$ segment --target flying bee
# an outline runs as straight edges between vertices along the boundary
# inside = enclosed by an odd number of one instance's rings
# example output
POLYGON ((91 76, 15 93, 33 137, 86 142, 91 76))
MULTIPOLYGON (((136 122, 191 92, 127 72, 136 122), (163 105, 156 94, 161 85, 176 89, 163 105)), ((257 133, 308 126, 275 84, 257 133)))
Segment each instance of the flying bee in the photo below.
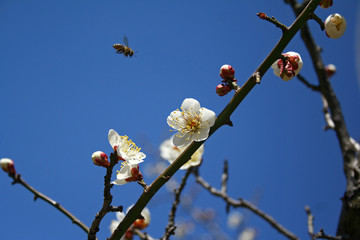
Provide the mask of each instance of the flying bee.
POLYGON ((124 44, 115 44, 114 43, 113 48, 116 49, 116 53, 120 54, 124 54, 126 58, 127 56, 132 57, 134 53, 134 51, 129 47, 128 46, 128 40, 126 36, 124 36, 123 43, 124 44))

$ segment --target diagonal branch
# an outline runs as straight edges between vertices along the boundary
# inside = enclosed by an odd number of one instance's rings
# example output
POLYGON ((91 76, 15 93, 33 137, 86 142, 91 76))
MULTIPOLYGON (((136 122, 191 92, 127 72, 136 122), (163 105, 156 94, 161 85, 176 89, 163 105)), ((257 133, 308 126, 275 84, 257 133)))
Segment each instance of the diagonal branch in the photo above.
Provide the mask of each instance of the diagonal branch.
MULTIPOLYGON (((311 0, 299 16, 282 36, 275 47, 254 72, 258 74, 252 74, 243 86, 235 94, 223 111, 218 115, 214 125, 210 130, 208 140, 212 135, 212 134, 227 122, 232 114, 248 94, 252 90, 259 80, 279 57, 287 45, 308 19, 308 15, 314 12, 321 0, 311 0)), ((188 161, 195 152, 206 140, 199 142, 192 142, 178 158, 150 185, 147 191, 143 193, 133 207, 118 226, 108 240, 117 240, 121 238, 129 227, 136 219, 136 218, 152 198, 158 191, 179 168, 188 161)))
POLYGON ((13 180, 12 184, 20 184, 34 194, 34 201, 38 199, 38 198, 48 203, 57 209, 70 219, 73 223, 77 225, 87 233, 89 232, 89 228, 67 210, 59 204, 59 203, 36 190, 28 184, 21 178, 20 174, 16 174, 16 175, 9 174, 9 176, 13 178, 13 180))

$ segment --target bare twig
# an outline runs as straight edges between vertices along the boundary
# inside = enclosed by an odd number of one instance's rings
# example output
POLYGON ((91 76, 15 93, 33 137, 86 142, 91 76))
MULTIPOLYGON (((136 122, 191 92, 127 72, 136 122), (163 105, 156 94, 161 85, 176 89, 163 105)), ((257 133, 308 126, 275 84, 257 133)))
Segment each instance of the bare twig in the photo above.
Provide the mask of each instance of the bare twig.
POLYGON ((337 240, 343 240, 348 238, 344 238, 339 236, 333 236, 325 234, 323 229, 320 229, 320 232, 316 233, 315 236, 318 239, 322 239, 337 240))
POLYGON ((172 207, 169 216, 168 224, 165 230, 164 237, 163 235, 162 239, 166 240, 170 239, 168 238, 175 233, 176 226, 175 225, 175 217, 178 205, 179 205, 180 201, 180 196, 185 186, 187 180, 189 176, 193 169, 191 166, 187 171, 182 180, 178 189, 175 189, 174 194, 175 192, 175 199, 172 205, 172 207))
POLYGON ((221 179, 221 189, 220 191, 226 194, 227 193, 227 189, 228 173, 228 162, 225 158, 224 162, 223 173, 221 179))
POLYGON ((314 13, 313 13, 309 15, 309 19, 313 19, 314 20, 319 24, 322 31, 325 29, 324 22, 314 13))
POLYGON ((334 129, 335 128, 335 124, 333 120, 332 119, 331 114, 329 112, 329 108, 328 103, 324 96, 321 93, 321 97, 323 104, 323 110, 324 116, 326 123, 325 128, 324 126, 324 130, 334 129))
POLYGON ((213 187, 195 172, 196 180, 196 181, 213 195, 217 196, 223 199, 226 203, 227 204, 232 206, 233 207, 243 207, 250 210, 251 211, 266 221, 273 227, 282 234, 288 238, 292 240, 298 240, 298 237, 288 230, 269 215, 264 212, 251 203, 245 200, 240 198, 236 200, 230 197, 225 193, 220 191, 213 187))
POLYGON ((146 233, 141 231, 142 230, 136 229, 138 228, 133 228, 132 231, 134 234, 138 235, 141 240, 154 240, 154 238, 153 238, 146 233))
POLYGON ((266 14, 262 12, 258 12, 257 15, 260 18, 269 22, 273 24, 277 27, 281 29, 284 34, 287 30, 288 32, 288 27, 278 21, 273 17, 269 18, 266 14))
POLYGON ((34 200, 35 202, 38 198, 48 203, 57 209, 70 219, 73 223, 77 225, 87 233, 89 232, 89 228, 83 223, 57 202, 36 190, 28 184, 22 179, 20 174, 12 175, 14 174, 9 174, 9 176, 13 178, 13 180, 12 184, 20 184, 34 194, 34 200))
MULTIPOLYGON (((115 153, 111 153, 110 158, 110 165, 107 169, 106 176, 105 174, 104 181, 104 198, 103 205, 100 211, 96 214, 89 231, 88 238, 88 240, 92 240, 96 239, 96 234, 99 230, 99 226, 103 218, 106 214, 114 209, 110 204, 111 204, 113 196, 112 196, 110 191, 113 185, 114 184, 110 184, 113 167, 118 163, 118 160, 116 152, 115 153)), ((118 207, 119 211, 121 207, 118 207)))
POLYGON ((307 223, 308 227, 308 233, 310 236, 312 240, 315 240, 314 232, 314 228, 313 223, 314 218, 312 214, 309 206, 307 206, 306 205, 305 210, 307 214, 308 219, 307 223))
POLYGON ((320 91, 320 87, 312 84, 307 81, 301 74, 298 74, 297 77, 300 81, 306 85, 306 86, 314 91, 320 92, 318 91, 320 91))

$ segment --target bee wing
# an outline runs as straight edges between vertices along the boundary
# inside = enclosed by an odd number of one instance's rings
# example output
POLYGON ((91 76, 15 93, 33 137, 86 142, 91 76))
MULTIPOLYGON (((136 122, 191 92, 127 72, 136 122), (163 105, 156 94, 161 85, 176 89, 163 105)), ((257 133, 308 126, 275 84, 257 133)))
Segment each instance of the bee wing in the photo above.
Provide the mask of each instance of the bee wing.
POLYGON ((123 42, 125 46, 128 46, 128 39, 125 35, 123 41, 123 42))

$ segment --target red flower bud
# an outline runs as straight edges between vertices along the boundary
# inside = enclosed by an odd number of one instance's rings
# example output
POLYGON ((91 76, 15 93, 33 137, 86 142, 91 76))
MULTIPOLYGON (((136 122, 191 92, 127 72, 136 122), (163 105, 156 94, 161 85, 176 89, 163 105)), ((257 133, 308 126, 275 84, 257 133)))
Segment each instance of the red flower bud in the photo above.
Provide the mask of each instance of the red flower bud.
POLYGON ((225 84, 219 84, 216 88, 216 92, 219 96, 223 96, 230 92, 231 91, 231 87, 229 85, 225 84))
POLYGON ((95 165, 104 167, 108 167, 110 164, 108 160, 108 156, 103 152, 101 151, 97 151, 92 154, 92 160, 95 165))
POLYGON ((232 66, 228 65, 223 65, 220 69, 220 74, 221 78, 226 79, 234 79, 235 70, 234 70, 232 66))

